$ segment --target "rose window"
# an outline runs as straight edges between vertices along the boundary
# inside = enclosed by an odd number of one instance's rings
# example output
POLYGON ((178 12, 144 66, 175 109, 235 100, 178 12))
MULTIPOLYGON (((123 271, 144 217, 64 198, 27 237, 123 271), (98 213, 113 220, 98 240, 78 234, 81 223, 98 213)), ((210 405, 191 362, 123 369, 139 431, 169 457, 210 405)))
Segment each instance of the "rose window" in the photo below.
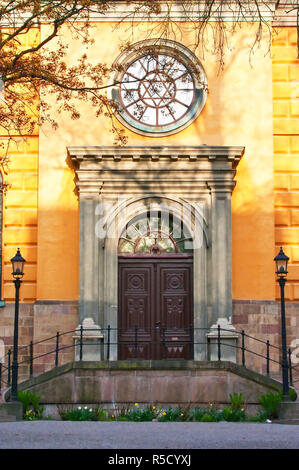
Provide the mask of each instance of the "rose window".
POLYGON ((123 72, 113 79, 118 84, 112 91, 111 97, 117 104, 116 116, 125 125, 138 133, 155 136, 167 135, 181 130, 193 121, 199 114, 204 104, 206 97, 206 80, 204 71, 191 52, 182 46, 176 49, 163 45, 156 54, 153 48, 146 48, 126 59, 120 60, 123 72))
POLYGON ((152 56, 148 55, 136 61, 129 67, 124 75, 121 87, 121 96, 123 104, 130 116, 138 122, 154 127, 174 123, 183 117, 189 110, 190 105, 196 97, 195 86, 191 75, 183 64, 173 58, 162 55, 152 56))

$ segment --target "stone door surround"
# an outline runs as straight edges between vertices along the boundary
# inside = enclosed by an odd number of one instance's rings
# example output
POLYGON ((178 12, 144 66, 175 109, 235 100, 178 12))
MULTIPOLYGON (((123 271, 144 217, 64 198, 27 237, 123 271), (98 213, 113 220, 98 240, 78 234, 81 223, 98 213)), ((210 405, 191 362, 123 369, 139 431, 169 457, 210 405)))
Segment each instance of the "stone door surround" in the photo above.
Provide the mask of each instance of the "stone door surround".
MULTIPOLYGON (((203 146, 116 146, 68 147, 68 152, 74 164, 77 178, 76 184, 79 193, 80 215, 79 270, 79 314, 80 324, 86 318, 92 318, 99 326, 117 328, 118 310, 118 236, 113 235, 112 230, 117 221, 120 231, 134 217, 151 209, 167 206, 179 219, 186 206, 191 213, 188 230, 204 242, 197 244, 193 252, 194 266, 193 284, 194 288, 194 328, 208 328, 221 319, 226 319, 230 324, 232 314, 231 193, 236 183, 234 179, 237 166, 244 152, 244 147, 236 146, 203 146), (109 208, 103 213, 102 207, 109 208)), ((194 359, 206 359, 206 348, 198 346, 194 348, 194 359)), ((195 342, 203 338, 204 332, 195 331, 195 342)), ((111 355, 111 360, 117 359, 117 346, 111 355)), ((111 340, 116 342, 117 333, 113 330, 111 340)))

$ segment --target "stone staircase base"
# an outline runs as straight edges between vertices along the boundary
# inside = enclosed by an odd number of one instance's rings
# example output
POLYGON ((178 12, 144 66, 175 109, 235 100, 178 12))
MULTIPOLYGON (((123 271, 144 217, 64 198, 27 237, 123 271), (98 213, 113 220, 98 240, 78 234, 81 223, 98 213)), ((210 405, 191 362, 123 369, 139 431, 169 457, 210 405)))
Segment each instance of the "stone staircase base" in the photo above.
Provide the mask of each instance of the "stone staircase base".
POLYGON ((299 401, 284 401, 280 403, 278 412, 279 418, 278 420, 275 420, 275 423, 282 424, 290 424, 299 425, 299 401))
POLYGON ((0 403, 0 422, 20 421, 23 417, 23 406, 21 403, 15 402, 11 402, 7 403, 0 403))

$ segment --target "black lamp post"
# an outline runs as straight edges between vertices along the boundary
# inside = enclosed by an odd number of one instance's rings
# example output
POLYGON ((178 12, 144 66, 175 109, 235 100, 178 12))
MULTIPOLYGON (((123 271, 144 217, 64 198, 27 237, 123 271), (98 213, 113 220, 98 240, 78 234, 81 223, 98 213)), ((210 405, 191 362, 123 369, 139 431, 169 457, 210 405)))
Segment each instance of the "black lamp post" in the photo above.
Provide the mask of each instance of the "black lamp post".
POLYGON ((286 281, 287 270, 287 266, 289 259, 283 251, 281 246, 278 255, 273 259, 276 263, 276 273, 278 277, 278 281, 280 286, 281 298, 281 326, 282 348, 282 369, 283 391, 283 395, 285 400, 289 399, 289 393, 288 370, 287 345, 286 336, 286 329, 285 308, 285 304, 284 289, 286 281))
POLYGON ((23 270, 25 259, 21 255, 19 248, 18 249, 16 255, 11 259, 13 272, 12 273, 14 278, 15 290, 15 307, 14 330, 13 350, 12 373, 11 399, 11 401, 18 401, 18 328, 19 306, 19 292, 21 283, 21 279, 23 276, 23 270))

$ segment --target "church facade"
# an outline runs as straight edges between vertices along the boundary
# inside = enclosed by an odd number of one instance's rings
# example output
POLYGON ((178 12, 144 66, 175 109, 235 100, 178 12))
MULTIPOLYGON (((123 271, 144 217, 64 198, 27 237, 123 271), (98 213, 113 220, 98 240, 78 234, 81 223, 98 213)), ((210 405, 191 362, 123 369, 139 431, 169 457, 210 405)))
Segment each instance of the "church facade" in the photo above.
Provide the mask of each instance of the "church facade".
MULTIPOLYGON (((271 53, 267 53, 268 39, 265 35, 250 61, 247 45, 252 39, 252 27, 245 22, 232 36, 223 67, 219 68, 215 55, 208 48, 203 56, 192 48, 189 34, 182 20, 182 36, 165 39, 147 36, 145 27, 136 22, 135 41, 128 50, 120 48, 127 28, 124 20, 115 31, 116 13, 95 18, 93 26, 94 43, 88 52, 91 61, 110 61, 120 66, 107 84, 107 96, 118 104, 112 123, 127 133, 128 142, 125 146, 114 145, 110 119, 105 116, 95 116, 89 103, 79 103, 81 118, 72 121, 66 113, 55 114, 55 97, 47 97, 59 126, 55 131, 45 124, 32 135, 11 147, 8 181, 10 185, 2 200, 2 299, 0 311, 0 334, 4 353, 12 346, 13 334, 14 290, 10 261, 19 247, 26 261, 21 292, 19 343, 24 346, 84 326, 91 327, 106 344, 109 329, 109 360, 136 359, 135 336, 138 331, 138 359, 210 359, 207 340, 219 323, 236 342, 241 329, 251 336, 280 347, 280 306, 273 259, 282 245, 290 260, 286 290, 288 343, 294 364, 298 358, 299 336, 299 112, 299 66, 295 17, 274 6, 271 11, 273 31, 271 53), (169 345, 164 352, 162 340, 169 345)), ((70 41, 68 60, 70 64, 83 52, 76 41, 70 41)), ((249 366, 264 374, 266 365, 256 355, 248 358, 249 366)), ((51 367, 51 357, 38 361, 40 372, 51 367)), ((75 350, 67 348, 63 361, 72 360, 75 350)), ((65 345, 74 344, 74 335, 64 336, 65 345)), ((41 343, 36 351, 46 352, 41 343)), ((101 359, 108 358, 105 347, 101 359)), ((126 14, 119 8, 117 16, 126 14)))

